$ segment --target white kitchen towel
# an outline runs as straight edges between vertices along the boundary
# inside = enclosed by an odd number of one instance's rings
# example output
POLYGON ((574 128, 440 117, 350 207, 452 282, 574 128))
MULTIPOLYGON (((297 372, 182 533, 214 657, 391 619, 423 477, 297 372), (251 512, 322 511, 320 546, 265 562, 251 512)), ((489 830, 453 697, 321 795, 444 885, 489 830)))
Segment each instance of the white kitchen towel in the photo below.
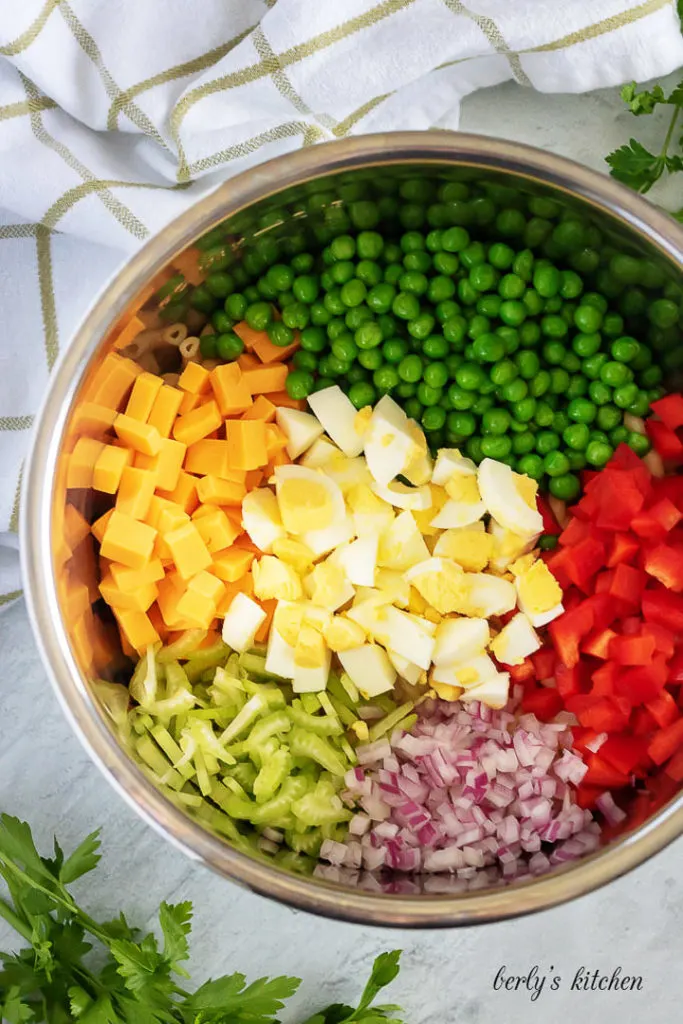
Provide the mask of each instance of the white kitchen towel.
POLYGON ((0 606, 20 592, 16 537, 22 466, 35 414, 55 361, 94 295, 129 253, 200 196, 248 166, 302 146, 355 133, 433 127, 457 129, 460 100, 474 90, 509 80, 544 92, 576 92, 664 75, 683 64, 683 40, 674 0, 168 0, 4 0, 0 25, 0 540, 0 606))

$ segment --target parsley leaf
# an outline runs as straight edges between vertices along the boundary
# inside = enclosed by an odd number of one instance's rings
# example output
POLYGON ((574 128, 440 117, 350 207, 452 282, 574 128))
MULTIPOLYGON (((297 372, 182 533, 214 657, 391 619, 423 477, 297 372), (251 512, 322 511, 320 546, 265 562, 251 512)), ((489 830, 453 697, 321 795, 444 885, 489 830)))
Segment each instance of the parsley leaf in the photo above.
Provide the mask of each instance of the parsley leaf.
POLYGON ((70 884, 96 867, 100 859, 98 851, 100 846, 99 829, 87 836, 87 837, 65 861, 59 870, 58 877, 64 885, 70 884))
MULTIPOLYGON (((186 1001, 185 1008, 191 1012, 199 1013, 202 1023, 213 1018, 201 1016, 204 1011, 219 1011, 222 1018, 229 1018, 230 1022, 247 1021, 257 1024, 268 1024, 284 1006, 284 1001, 296 992, 300 983, 299 978, 279 977, 273 979, 261 978, 247 985, 244 975, 237 973, 214 980, 210 980, 203 985, 186 1001)), ((190 1016, 187 1021, 194 1021, 190 1016)))
POLYGON ((160 907, 159 914, 159 919, 164 939, 164 946, 163 955, 176 972, 178 962, 189 958, 189 945, 187 937, 191 929, 192 904, 188 902, 172 905, 163 902, 160 907))
POLYGON ((659 84, 648 90, 639 90, 633 81, 622 88, 620 94, 631 113, 637 116, 650 115, 660 106, 671 108, 671 115, 660 153, 652 153, 634 138, 607 156, 605 161, 609 164, 611 175, 633 189, 642 193, 648 192, 664 173, 676 173, 683 170, 682 155, 669 153, 683 105, 683 82, 679 83, 668 95, 659 84))

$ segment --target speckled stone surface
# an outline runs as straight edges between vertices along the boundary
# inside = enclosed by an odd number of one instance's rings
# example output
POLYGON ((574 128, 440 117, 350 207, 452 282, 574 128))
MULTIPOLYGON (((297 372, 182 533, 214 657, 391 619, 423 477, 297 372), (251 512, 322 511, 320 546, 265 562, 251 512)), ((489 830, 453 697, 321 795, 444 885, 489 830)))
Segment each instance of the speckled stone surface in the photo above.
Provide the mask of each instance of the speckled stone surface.
MULTIPOLYGON (((195 907, 192 969, 197 980, 235 969, 253 976, 285 973, 303 975, 306 980, 285 1021, 301 1019, 322 1003, 354 997, 375 954, 385 948, 403 948, 403 970, 390 995, 403 1004, 411 1024, 540 1024, 552 1019, 574 1024, 601 1024, 609 1020, 670 1024, 682 1018, 683 980, 680 964, 683 953, 683 839, 634 873, 573 904, 525 919, 475 928, 434 932, 388 931, 326 921, 275 904, 236 887, 192 863, 146 826, 111 788, 90 761, 64 719, 48 683, 33 640, 22 602, 0 615, 0 808, 30 819, 39 843, 48 844, 55 829, 66 847, 102 824, 105 861, 77 893, 95 915, 111 916, 121 908, 142 928, 149 924, 160 900, 192 900, 195 907), (619 966, 624 974, 643 977, 641 992, 572 991, 572 980, 580 967, 608 975, 619 966), (526 975, 535 965, 547 981, 535 1001, 524 987, 519 992, 495 991, 494 978, 504 964, 507 974, 526 975), (551 975, 562 977, 557 990, 551 991, 551 975)), ((502 135, 562 153, 601 169, 603 154, 633 133, 633 120, 622 112, 614 91, 583 96, 539 96, 511 85, 471 96, 463 105, 462 128, 502 135)), ((643 119, 637 124, 639 137, 656 139, 658 126, 643 119)), ((14 939, 0 921, 0 948, 11 948, 14 939)))

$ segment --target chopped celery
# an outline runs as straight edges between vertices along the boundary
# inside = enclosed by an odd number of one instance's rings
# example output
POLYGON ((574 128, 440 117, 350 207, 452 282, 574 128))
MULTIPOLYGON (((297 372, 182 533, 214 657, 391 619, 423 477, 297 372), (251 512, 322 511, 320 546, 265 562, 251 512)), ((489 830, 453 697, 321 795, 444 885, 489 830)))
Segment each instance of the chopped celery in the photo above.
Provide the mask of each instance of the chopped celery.
POLYGON ((120 729, 125 729, 129 726, 128 711, 130 700, 129 691, 125 686, 100 679, 96 679, 91 684, 94 694, 103 708, 116 727, 120 729))
POLYGON ((369 736, 371 743, 388 733, 406 716, 411 712, 414 707, 414 702, 408 702, 396 708, 369 728, 369 736))
POLYGON ((152 708, 157 698, 158 686, 158 678, 154 647, 150 645, 147 649, 146 653, 138 662, 129 685, 129 691, 134 700, 143 708, 152 708))
POLYGON ((245 689, 241 680, 220 666, 215 669, 212 685, 208 689, 208 696, 215 705, 234 705, 239 708, 245 703, 246 699, 245 689))
POLYGON ((160 782, 174 790, 182 789, 186 781, 181 774, 172 767, 162 752, 149 735, 145 734, 137 739, 135 746, 138 754, 141 759, 152 771, 160 782))
POLYGON ((274 735, 260 742, 260 744, 249 747, 249 756, 253 764, 259 769, 273 756, 280 747, 280 741, 274 735))
POLYGON ((348 821, 352 816, 352 812, 345 808, 332 786, 320 781, 314 790, 307 793, 299 799, 292 802, 291 809, 297 820, 303 825, 312 826, 348 821))
POLYGON ((301 706, 307 714, 312 715, 321 708, 321 703, 316 693, 305 693, 301 695, 301 699, 293 702, 293 706, 301 706))
POLYGON ((200 808, 204 802, 201 796, 197 793, 186 792, 183 790, 177 792, 173 791, 169 791, 169 796, 172 792, 172 797, 176 803, 184 807, 195 809, 200 808))
POLYGON ((334 674, 330 674, 328 679, 327 692, 328 696, 351 711, 354 711, 355 703, 338 678, 334 674))
POLYGON ((330 701, 333 709, 345 726, 352 726, 357 720, 356 715, 344 704, 335 697, 330 696, 330 701))
POLYGON ((357 762, 357 756, 346 737, 341 737, 340 744, 341 750, 345 753, 351 765, 355 765, 357 762))
POLYGON ((330 699, 327 694, 323 691, 318 694, 318 698, 321 706, 327 715, 331 716, 336 717, 335 709, 331 703, 330 699))
POLYGON ((290 849, 284 848, 272 856, 277 864, 286 870, 294 873, 310 875, 314 871, 317 861, 311 857, 300 854, 290 849))
POLYGON ((195 815, 198 819, 206 824, 214 831, 225 836, 230 839, 238 845, 245 845, 245 838, 239 831, 237 827, 228 815, 213 807, 205 801, 201 801, 201 806, 197 808, 195 815))
POLYGON ((263 764, 253 784, 253 792, 257 803, 262 804, 271 799, 276 793, 291 771, 291 756, 287 750, 281 747, 270 757, 263 764))
POLYGON ((239 712, 235 718, 224 731, 220 738, 221 743, 225 744, 229 742, 247 729, 251 724, 266 707, 266 702, 263 694, 256 694, 249 699, 239 712))
POLYGON ((289 707, 286 711, 287 716, 295 726, 298 726, 324 736, 340 736, 343 732, 343 728, 338 718, 327 715, 319 715, 307 714, 306 712, 295 707, 289 707))
POLYGON ((256 825, 279 827, 285 829, 292 827, 295 821, 291 812, 292 803, 304 796, 308 791, 311 785, 310 780, 302 776, 289 776, 284 782, 278 794, 270 800, 257 806, 252 823, 256 825))
POLYGON ((251 821, 255 805, 245 796, 239 796, 228 789, 222 784, 214 780, 211 785, 211 797, 215 803, 232 818, 242 820, 251 821))
POLYGON ((405 732, 410 732, 417 721, 418 715, 413 713, 408 715, 394 726, 395 729, 399 729, 405 732))
POLYGON ((373 698, 373 703, 380 708, 387 714, 391 713, 397 706, 395 701, 387 694, 382 694, 373 698))
POLYGON ((273 677, 271 673, 266 672, 265 666, 266 662, 265 656, 255 653, 246 652, 239 656, 239 664, 243 671, 249 676, 255 679, 260 680, 272 679, 273 677))
POLYGON ((293 755, 308 757, 315 761, 334 775, 343 776, 349 765, 343 761, 338 751, 326 740, 321 736, 297 727, 291 731, 289 738, 290 749, 293 755))
POLYGON ((288 830, 286 834, 286 840, 289 847, 298 853, 303 853, 313 857, 318 857, 323 838, 320 828, 312 828, 301 831, 297 830, 288 830))
POLYGON ((179 638, 169 645, 161 649, 157 655, 157 659, 160 664, 179 659, 186 659, 192 652, 196 650, 205 639, 208 634, 208 630, 198 629, 192 629, 184 632, 179 638))
POLYGON ((158 745, 168 757, 172 764, 186 780, 191 780, 196 773, 189 763, 181 763, 183 760, 183 752, 166 728, 161 725, 155 725, 150 731, 152 736, 158 745))
POLYGON ((197 681, 204 671, 208 669, 214 669, 224 664, 228 658, 229 650, 223 642, 221 640, 212 646, 195 651, 187 656, 186 668, 187 675, 191 682, 197 681))
POLYGON ((288 732, 291 728, 291 723, 288 714, 283 710, 278 710, 260 719, 252 728, 246 740, 248 749, 257 751, 269 738, 279 733, 288 732))
POLYGON ((343 671, 339 679, 341 686, 348 696, 354 706, 360 702, 360 693, 348 674, 343 671))
POLYGON ((208 797, 211 793, 212 787, 212 782, 209 775, 209 769, 207 765, 203 754, 201 750, 197 749, 194 754, 193 761, 196 769, 197 777, 197 783, 203 795, 208 797))
POLYGON ((254 765, 250 762, 241 762, 228 769, 227 776, 238 782, 242 789, 249 793, 253 793, 253 785, 258 773, 254 765))

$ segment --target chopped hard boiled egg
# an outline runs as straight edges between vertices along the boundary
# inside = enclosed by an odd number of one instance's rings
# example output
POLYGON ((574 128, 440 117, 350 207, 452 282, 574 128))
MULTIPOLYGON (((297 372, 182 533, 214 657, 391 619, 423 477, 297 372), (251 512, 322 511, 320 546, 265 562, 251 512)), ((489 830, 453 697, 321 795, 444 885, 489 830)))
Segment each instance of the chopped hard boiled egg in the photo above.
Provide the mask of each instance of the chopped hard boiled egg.
POLYGON ((312 626, 304 623, 298 633, 294 647, 294 659, 296 667, 305 668, 316 668, 324 664, 326 657, 326 645, 322 635, 312 626))
POLYGON ((503 615, 514 608, 516 603, 516 593, 513 584, 504 579, 482 573, 467 573, 467 598, 460 613, 472 616, 486 618, 503 615))
POLYGON ((439 536, 434 548, 434 555, 443 556, 454 561, 464 570, 472 572, 479 572, 486 568, 493 553, 494 545, 494 538, 485 531, 483 523, 479 522, 466 527, 447 530, 439 536))
POLYGON ((484 458, 479 467, 478 480, 481 496, 487 510, 501 526, 515 533, 525 535, 539 535, 543 528, 543 520, 535 505, 535 496, 533 506, 529 503, 531 489, 524 483, 519 482, 529 480, 514 473, 510 467, 503 463, 497 462, 489 458, 484 458))
POLYGON ((379 544, 378 565, 397 570, 405 570, 429 557, 429 551, 414 519, 410 512, 406 511, 399 514, 382 533, 379 544))
POLYGON ((345 493, 354 487, 363 485, 370 486, 373 481, 363 457, 348 458, 340 453, 328 461, 321 467, 324 473, 338 485, 341 491, 345 493))
POLYGON ((537 534, 521 535, 508 530, 499 524, 495 519, 491 518, 488 525, 488 532, 493 539, 493 548, 489 563, 490 567, 500 573, 505 572, 509 565, 534 547, 537 534))
POLYGON ((374 587, 376 571, 379 540, 378 534, 367 534, 337 549, 330 557, 335 564, 339 564, 345 573, 350 583, 356 586, 374 587))
POLYGON ((291 459, 295 459, 310 448, 323 432, 323 426, 317 418, 311 414, 295 409, 281 406, 276 409, 276 422, 287 438, 286 450, 291 459))
POLYGON ((496 676, 498 671, 492 659, 486 653, 481 653, 464 661, 446 665, 435 666, 432 672, 432 679, 436 682, 468 689, 496 676))
POLYGON ((506 665, 521 665, 526 658, 540 648, 541 644, 538 636, 526 615, 520 612, 509 621, 490 644, 490 649, 498 661, 506 665))
POLYGON ((391 662, 397 673, 411 685, 416 685, 422 681, 425 675, 424 670, 418 665, 394 651, 388 648, 387 653, 391 662))
POLYGON ((365 631, 361 626, 342 615, 332 616, 329 623, 324 629, 323 634, 326 642, 332 651, 338 652, 360 646, 367 640, 365 631))
POLYGON ((306 577, 304 582, 307 593, 312 603, 333 612, 353 599, 355 595, 355 590, 341 567, 333 564, 329 559, 316 565, 310 574, 306 577))
POLYGON ((344 521, 347 516, 343 496, 337 484, 320 471, 300 466, 285 465, 276 467, 275 473, 276 496, 283 526, 288 533, 298 535, 325 530, 344 521))
POLYGON ((471 501, 449 498, 430 522, 431 526, 440 529, 448 529, 466 527, 480 520, 487 510, 482 500, 471 501))
POLYGON ((377 696, 392 689, 396 678, 396 673, 384 648, 376 644, 364 644, 358 647, 339 652, 338 656, 343 668, 354 684, 366 698, 377 696))
POLYGON ((272 552, 276 557, 292 566, 297 573, 302 574, 310 570, 315 559, 313 552, 301 541, 291 537, 283 537, 275 540, 272 545, 272 552))
POLYGON ((539 559, 527 571, 516 577, 515 583, 519 606, 521 610, 527 617, 533 626, 538 627, 545 625, 563 613, 562 591, 557 581, 543 561, 539 559))
POLYGON ((372 489, 376 495, 386 502, 400 509, 422 512, 432 507, 432 495, 429 486, 412 487, 398 482, 393 482, 385 486, 377 483, 372 484, 372 489))
POLYGON ((360 454, 364 445, 363 435, 356 430, 356 421, 357 411, 349 399, 336 384, 309 395, 308 404, 326 432, 343 453, 349 457, 354 457, 360 454))
POLYGON ((431 478, 433 483, 443 487, 455 476, 473 476, 476 481, 477 467, 471 459, 463 457, 458 449, 444 449, 439 450, 431 478))
POLYGON ((441 614, 458 612, 467 598, 468 593, 466 575, 458 564, 448 559, 437 557, 433 557, 415 565, 405 573, 405 579, 413 585, 428 603, 441 614))
POLYGON ((490 640, 490 632, 487 620, 483 618, 473 618, 464 617, 445 619, 437 626, 435 636, 435 646, 433 654, 433 660, 436 666, 447 665, 465 661, 484 652, 490 640))
POLYGON ((341 455, 340 449, 335 445, 326 437, 319 437, 304 454, 300 460, 300 465, 310 468, 319 468, 325 465, 335 458, 341 455))
POLYGON ((459 698, 463 701, 477 700, 494 709, 502 709, 508 701, 509 695, 510 677, 508 673, 498 673, 478 685, 463 691, 459 698))
POLYGON ((254 595, 260 599, 272 599, 294 601, 302 597, 303 591, 300 577, 290 565, 271 555, 266 555, 252 564, 252 573, 254 585, 254 595))
POLYGON ((294 657, 295 648, 286 642, 273 622, 269 632, 265 666, 266 672, 287 679, 293 679, 296 668, 294 657))
POLYGON ((352 516, 355 533, 359 537, 369 533, 379 535, 394 521, 393 507, 375 495, 369 486, 360 485, 351 489, 345 496, 347 504, 352 516))
POLYGON ((410 421, 399 405, 390 396, 384 395, 374 408, 364 438, 364 451, 369 471, 378 484, 385 486, 412 467, 419 468, 419 460, 428 452, 424 435, 413 421, 410 421))
POLYGON ((222 631, 222 640, 233 650, 242 653, 253 645, 256 633, 266 618, 266 612, 246 594, 238 593, 233 599, 224 617, 222 631))
POLYGON ((285 537, 285 531, 280 515, 278 503, 274 493, 266 487, 247 493, 242 502, 242 521, 245 529, 250 538, 257 547, 266 554, 272 550, 272 545, 277 539, 285 537))

